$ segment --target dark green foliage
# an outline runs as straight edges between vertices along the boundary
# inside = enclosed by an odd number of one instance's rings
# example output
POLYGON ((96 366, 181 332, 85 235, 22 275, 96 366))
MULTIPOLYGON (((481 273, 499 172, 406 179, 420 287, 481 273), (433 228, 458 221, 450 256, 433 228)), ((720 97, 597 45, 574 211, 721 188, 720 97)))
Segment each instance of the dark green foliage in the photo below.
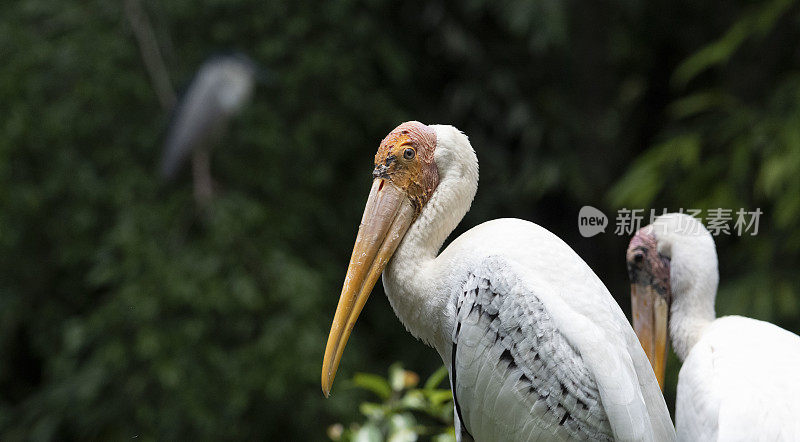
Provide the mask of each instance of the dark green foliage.
POLYGON ((742 208, 763 210, 758 235, 733 236, 723 235, 716 238, 720 260, 721 282, 717 305, 718 315, 742 314, 775 322, 796 332, 800 327, 800 280, 797 275, 798 257, 800 253, 800 113, 800 62, 780 58, 781 53, 793 50, 787 41, 796 41, 800 34, 793 25, 799 17, 792 1, 778 0, 755 7, 739 17, 721 38, 703 47, 677 67, 672 79, 681 95, 666 108, 669 118, 655 145, 637 159, 627 173, 610 192, 612 205, 652 208, 742 208), (707 71, 706 78, 697 77, 707 71))
MULTIPOLYGON (((275 85, 260 86, 253 101, 211 156, 218 195, 205 212, 195 209, 188 170, 175 184, 160 183, 155 172, 169 116, 159 105, 121 2, 20 0, 3 5, 0 24, 0 439, 323 439, 329 424, 358 420, 359 391, 335 384, 332 398, 324 401, 319 384, 322 352, 368 189, 373 155, 379 140, 402 120, 451 123, 468 133, 481 161, 481 184, 474 206, 456 233, 493 217, 512 216, 533 220, 560 235, 588 261, 627 310, 629 304, 624 259, 627 238, 607 233, 587 240, 578 235, 575 217, 581 205, 595 205, 611 215, 620 207, 761 207, 765 212, 758 237, 718 237, 722 276, 718 312, 745 314, 773 321, 795 332, 800 331, 800 225, 800 99, 798 7, 794 2, 708 2, 406 1, 259 2, 254 0, 144 1, 173 83, 183 88, 206 56, 231 49, 242 50, 275 74, 275 85)), ((379 284, 358 323, 340 368, 340 382, 356 371, 381 372, 395 359, 424 374, 441 365, 437 355, 409 336, 393 315, 379 284)), ((667 382, 674 386, 678 365, 671 360, 667 382)))

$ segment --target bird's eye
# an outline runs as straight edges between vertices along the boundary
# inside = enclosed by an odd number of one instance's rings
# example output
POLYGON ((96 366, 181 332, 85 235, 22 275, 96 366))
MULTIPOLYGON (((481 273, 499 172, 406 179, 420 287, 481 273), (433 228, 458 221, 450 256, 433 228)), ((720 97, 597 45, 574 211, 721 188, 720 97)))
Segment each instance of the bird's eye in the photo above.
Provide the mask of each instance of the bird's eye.
POLYGON ((411 148, 406 148, 404 151, 403 156, 405 159, 410 160, 414 158, 415 156, 415 150, 411 148))

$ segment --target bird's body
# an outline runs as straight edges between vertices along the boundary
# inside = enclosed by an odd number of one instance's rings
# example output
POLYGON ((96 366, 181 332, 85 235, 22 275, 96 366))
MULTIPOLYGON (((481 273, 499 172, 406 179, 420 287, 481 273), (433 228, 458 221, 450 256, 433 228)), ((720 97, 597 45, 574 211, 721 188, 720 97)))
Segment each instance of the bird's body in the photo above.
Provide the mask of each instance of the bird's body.
MULTIPOLYGON (((669 302, 669 335, 677 356, 683 361, 678 380, 675 422, 678 439, 684 441, 714 440, 727 441, 737 440, 794 441, 800 439, 800 337, 770 323, 739 316, 715 317, 714 306, 718 281, 717 258, 713 238, 700 222, 686 215, 669 214, 658 218, 654 224, 639 231, 629 247, 629 266, 634 284, 666 278, 664 296, 669 302), (650 262, 667 263, 660 273, 650 271, 650 262), (635 254, 640 254, 642 259, 631 258, 635 254)), ((640 336, 646 348, 650 336, 640 336)))
POLYGON ((161 166, 161 174, 167 178, 173 178, 177 173, 179 168, 192 151, 207 151, 220 139, 231 117, 240 111, 251 97, 256 79, 256 66, 250 59, 240 54, 213 57, 202 65, 177 107, 167 135, 161 166))
POLYGON ((407 329, 436 348, 451 375, 452 386, 466 430, 477 440, 573 440, 661 440, 672 431, 667 411, 647 360, 626 318, 601 281, 569 246, 541 226, 517 219, 503 219, 486 222, 461 235, 435 259, 419 262, 427 241, 402 243, 384 274, 384 285, 390 302, 407 329), (438 330, 422 330, 420 324, 438 325, 438 330), (415 270, 412 262, 418 262, 421 268, 415 270))
POLYGON ((714 320, 702 331, 702 336, 689 353, 680 371, 676 402, 676 429, 680 440, 736 440, 793 441, 800 440, 800 351, 800 337, 770 323, 739 316, 728 316, 714 320))
MULTIPOLYGON (((570 247, 546 229, 518 219, 501 219, 483 223, 460 236, 439 254, 441 245, 467 212, 477 189, 477 159, 465 136, 451 126, 429 126, 435 133, 435 164, 440 179, 406 232, 397 238, 389 231, 386 241, 399 243, 383 274, 387 296, 399 319, 412 334, 436 349, 449 371, 455 401, 457 429, 462 440, 492 441, 563 440, 672 440, 675 436, 667 409, 646 357, 626 319, 601 281, 570 247)), ((354 251, 326 353, 326 365, 330 355, 341 354, 339 329, 350 330, 355 320, 347 306, 363 304, 371 286, 361 280, 357 266, 370 265, 370 276, 382 268, 369 263, 372 259, 385 264, 385 255, 372 256, 362 243, 382 243, 382 235, 372 236, 372 219, 384 216, 379 199, 385 189, 382 176, 384 157, 380 150, 376 160, 376 177, 354 251), (348 295, 356 290, 363 294, 353 300, 348 295)), ((332 371, 323 369, 323 389, 329 388, 332 371)), ((386 212, 403 213, 403 209, 387 208, 386 212)), ((385 164, 396 162, 390 153, 385 164)))

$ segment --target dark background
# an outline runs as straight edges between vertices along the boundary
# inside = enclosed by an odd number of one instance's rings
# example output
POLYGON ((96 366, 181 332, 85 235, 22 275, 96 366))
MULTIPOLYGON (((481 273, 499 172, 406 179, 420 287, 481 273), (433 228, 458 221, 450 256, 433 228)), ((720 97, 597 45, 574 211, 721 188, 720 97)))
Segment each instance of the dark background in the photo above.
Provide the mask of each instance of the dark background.
MULTIPOLYGON (((379 283, 350 340, 331 399, 323 399, 319 383, 322 352, 369 187, 374 152, 383 136, 404 120, 452 124, 468 134, 480 160, 481 176, 477 199, 456 233, 495 217, 521 217, 545 226, 574 247, 604 281, 627 313, 629 300, 624 254, 629 237, 613 234, 616 211, 622 208, 762 209, 758 236, 717 236, 721 278, 716 312, 769 320, 796 333, 800 330, 800 8, 795 1, 603 1, 538 0, 265 2, 253 0, 30 1, 7 1, 0 14, 0 429, 1 439, 323 439, 328 424, 356 419, 363 394, 346 386, 354 371, 383 372, 396 359, 425 376, 441 364, 437 355, 407 334, 391 310, 379 283), (253 100, 211 156, 217 194, 205 212, 195 206, 188 169, 171 185, 158 180, 156 168, 170 115, 161 105, 142 58, 127 7, 139 5, 149 19, 170 80, 180 91, 207 56, 232 50, 242 51, 275 74, 272 86, 259 85, 253 100), (589 239, 579 236, 576 213, 586 204, 608 213, 612 225, 605 233, 589 239)), ((672 408, 679 364, 674 357, 669 362, 666 397, 672 408)))

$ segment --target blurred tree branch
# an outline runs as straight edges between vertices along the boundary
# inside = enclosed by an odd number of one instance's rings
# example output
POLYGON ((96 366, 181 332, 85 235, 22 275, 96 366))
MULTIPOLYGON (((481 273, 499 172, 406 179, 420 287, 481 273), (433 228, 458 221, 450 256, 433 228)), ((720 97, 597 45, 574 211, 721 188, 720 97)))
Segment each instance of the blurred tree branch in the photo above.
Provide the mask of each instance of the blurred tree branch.
POLYGON ((153 84, 155 91, 164 110, 169 112, 173 109, 177 100, 175 92, 171 84, 167 70, 164 62, 151 24, 141 5, 140 0, 125 0, 125 14, 131 25, 139 47, 141 56, 153 84))

